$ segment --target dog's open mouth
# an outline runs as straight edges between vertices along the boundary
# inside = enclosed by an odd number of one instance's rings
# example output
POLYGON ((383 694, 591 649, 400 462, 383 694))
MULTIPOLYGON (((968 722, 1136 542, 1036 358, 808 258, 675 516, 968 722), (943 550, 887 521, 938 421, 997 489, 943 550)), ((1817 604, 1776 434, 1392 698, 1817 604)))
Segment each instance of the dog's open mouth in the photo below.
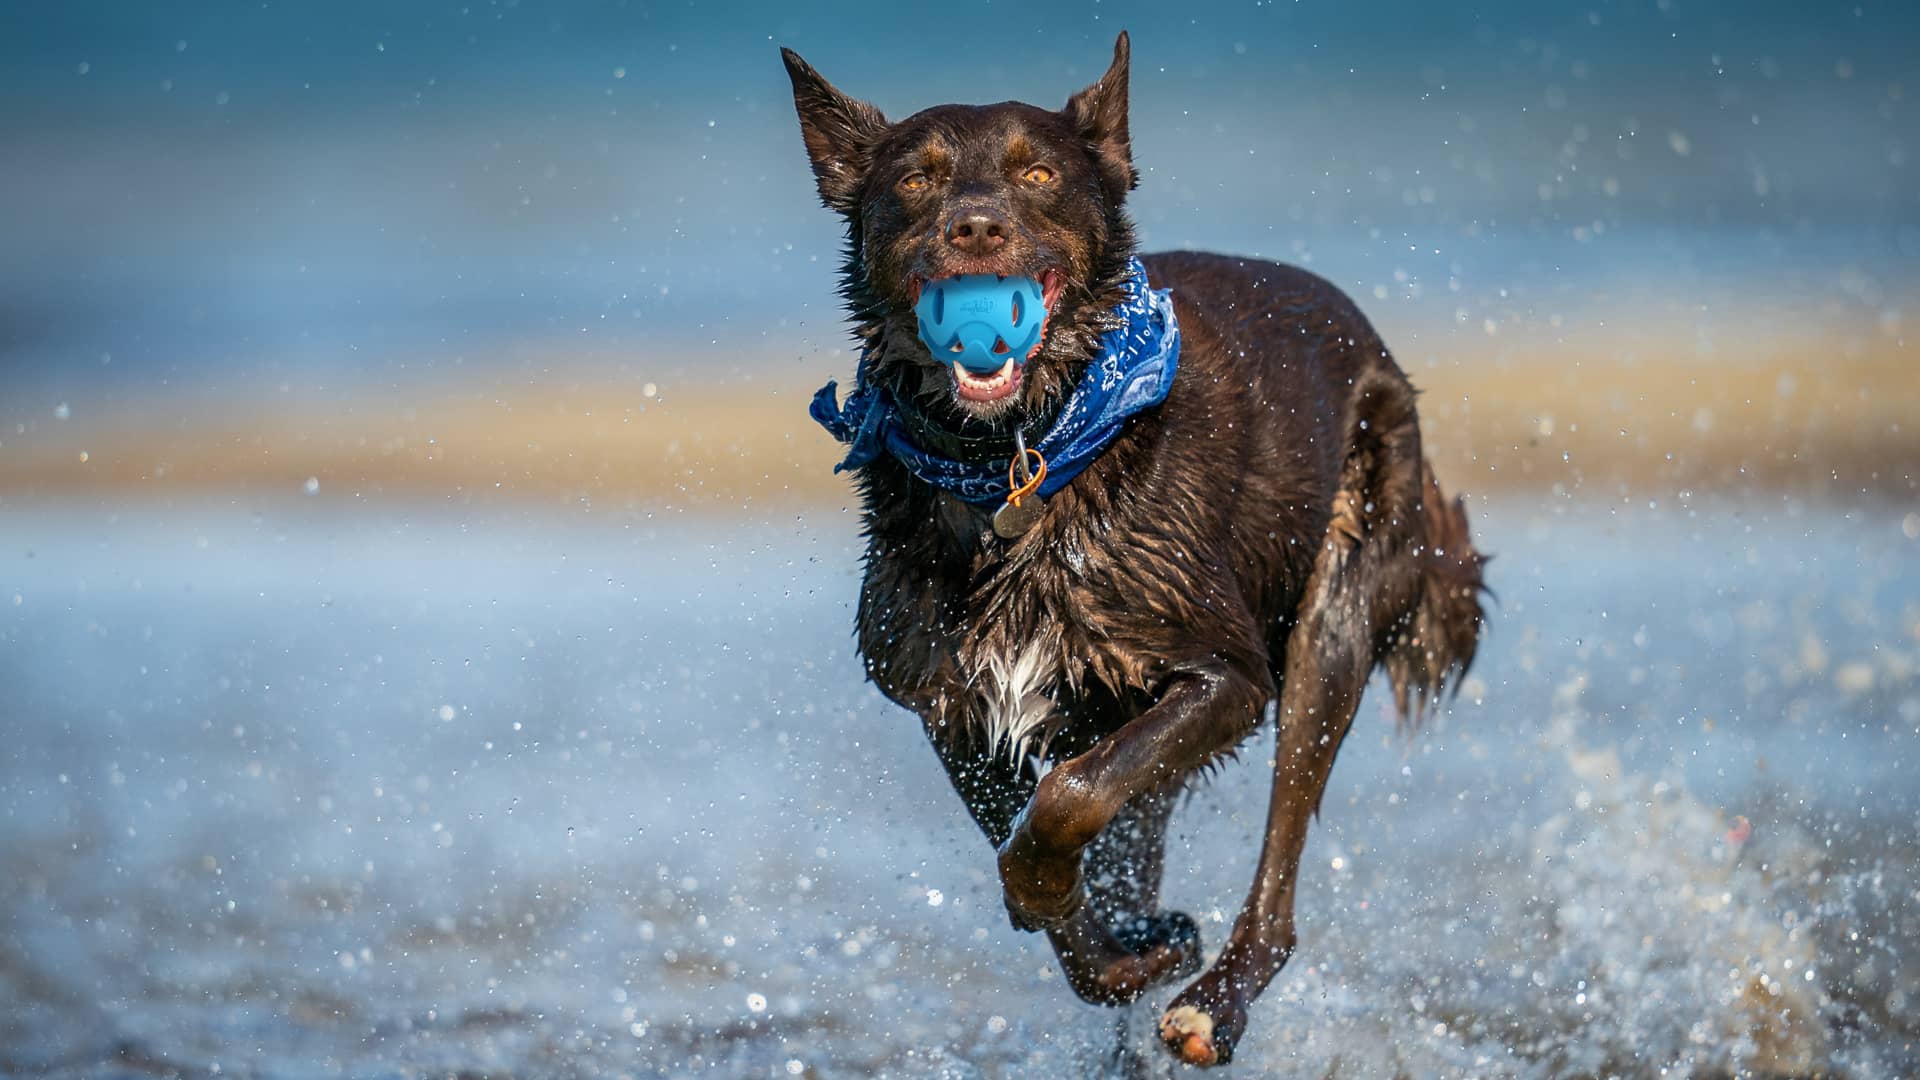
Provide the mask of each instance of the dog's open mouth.
POLYGON ((956 361, 951 365, 956 391, 961 398, 969 401, 983 403, 999 400, 1013 393, 1021 383, 1021 369, 1015 358, 1010 357, 998 371, 984 375, 978 375, 968 371, 960 362, 956 361))
MULTIPOLYGON (((995 354, 1006 354, 1006 360, 998 370, 988 373, 975 373, 956 360, 950 364, 956 394, 965 402, 984 404, 1005 399, 1017 391, 1022 381, 1022 366, 1039 353, 1045 344, 1049 320, 1058 303, 1064 279, 1060 270, 1050 267, 1041 272, 1038 279, 1042 289, 1044 309, 1039 336, 1025 356, 1015 356, 1004 340, 996 340, 994 347, 995 354)), ((924 283, 920 278, 910 280, 911 302, 917 303, 924 283)))

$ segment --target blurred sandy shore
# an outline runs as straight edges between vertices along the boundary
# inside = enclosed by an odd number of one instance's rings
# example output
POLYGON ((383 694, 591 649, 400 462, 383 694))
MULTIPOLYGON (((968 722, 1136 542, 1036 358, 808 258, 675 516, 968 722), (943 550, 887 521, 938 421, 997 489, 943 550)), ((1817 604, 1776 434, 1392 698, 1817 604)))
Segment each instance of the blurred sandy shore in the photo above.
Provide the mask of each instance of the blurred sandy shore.
MULTIPOLYGON (((831 473, 840 449, 807 418, 807 402, 828 373, 850 382, 847 354, 816 371, 738 374, 707 381, 658 381, 558 352, 540 354, 545 376, 532 380, 476 364, 472 376, 439 376, 406 388, 171 399, 158 406, 63 418, 47 414, 0 428, 0 497, 91 493, 319 492, 331 496, 639 502, 684 507, 832 504, 846 497, 845 480, 831 473)), ((1818 496, 1912 497, 1920 488, 1920 364, 1895 325, 1844 334, 1815 323, 1798 332, 1759 331, 1700 356, 1686 329, 1649 327, 1567 337, 1515 334, 1400 351, 1400 360, 1422 392, 1426 439, 1445 483, 1464 492, 1559 491, 1607 497, 1781 491, 1818 496)))

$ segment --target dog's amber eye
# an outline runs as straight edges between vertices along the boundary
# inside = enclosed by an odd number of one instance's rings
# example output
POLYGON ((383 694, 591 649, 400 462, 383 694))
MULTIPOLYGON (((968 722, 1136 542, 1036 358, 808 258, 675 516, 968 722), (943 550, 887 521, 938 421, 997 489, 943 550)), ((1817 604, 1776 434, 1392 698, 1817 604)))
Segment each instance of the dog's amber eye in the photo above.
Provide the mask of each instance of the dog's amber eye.
POLYGON ((926 174, 916 172, 903 177, 898 183, 899 189, 904 192, 915 193, 925 190, 931 183, 930 179, 926 174))
POLYGON ((1029 182, 1036 184, 1046 184, 1051 182, 1055 176, 1054 170, 1046 166, 1037 164, 1027 168, 1022 177, 1029 182))

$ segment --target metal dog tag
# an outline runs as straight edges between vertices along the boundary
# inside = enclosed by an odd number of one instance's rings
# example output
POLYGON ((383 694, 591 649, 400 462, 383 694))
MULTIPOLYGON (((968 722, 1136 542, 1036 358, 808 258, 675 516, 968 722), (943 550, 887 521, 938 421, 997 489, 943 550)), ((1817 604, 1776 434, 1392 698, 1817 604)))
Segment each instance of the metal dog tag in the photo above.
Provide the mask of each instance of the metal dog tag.
POLYGON ((1045 459, 1027 448, 1023 431, 1017 426, 1014 431, 1015 453, 1009 467, 1009 483, 1013 489, 1007 501, 998 508, 992 518, 992 526, 996 535, 1004 540, 1014 540, 1028 532, 1039 520, 1045 510, 1045 502, 1037 491, 1046 474, 1045 459), (1028 464, 1029 456, 1038 458, 1040 465, 1037 476, 1028 464))
POLYGON ((1014 540, 1028 532, 1039 520, 1045 509, 1045 502, 1038 494, 1024 496, 1019 504, 1003 503, 993 515, 992 526, 996 535, 1005 540, 1014 540))

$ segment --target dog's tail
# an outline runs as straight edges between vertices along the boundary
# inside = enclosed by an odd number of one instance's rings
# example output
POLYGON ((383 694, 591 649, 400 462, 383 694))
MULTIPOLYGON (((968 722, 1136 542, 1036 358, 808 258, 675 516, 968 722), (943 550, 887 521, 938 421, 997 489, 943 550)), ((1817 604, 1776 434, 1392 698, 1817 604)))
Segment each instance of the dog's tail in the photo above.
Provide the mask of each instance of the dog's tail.
POLYGON ((1415 608, 1390 642, 1384 661, 1402 723, 1413 726, 1437 708, 1450 684, 1457 694, 1458 683, 1472 664, 1486 622, 1479 596, 1487 591, 1481 570, 1487 559, 1473 548, 1463 500, 1444 497, 1428 461, 1422 460, 1423 495, 1421 508, 1427 545, 1415 557, 1422 573, 1415 608))

